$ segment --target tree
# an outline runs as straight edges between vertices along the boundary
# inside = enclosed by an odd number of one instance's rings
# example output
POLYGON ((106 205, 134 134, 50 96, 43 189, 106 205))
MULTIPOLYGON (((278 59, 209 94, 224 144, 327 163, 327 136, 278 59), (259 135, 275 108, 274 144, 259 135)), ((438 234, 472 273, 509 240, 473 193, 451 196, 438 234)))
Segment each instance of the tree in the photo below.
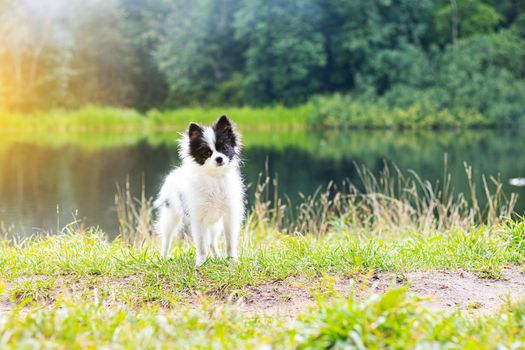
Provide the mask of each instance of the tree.
POLYGON ((12 109, 24 109, 45 108, 61 106, 76 106, 91 103, 110 105, 129 105, 133 99, 133 87, 129 78, 134 66, 134 57, 131 52, 129 41, 122 35, 121 28, 123 14, 116 0, 83 2, 79 0, 70 1, 64 0, 43 3, 35 1, 10 2, 0 16, 0 34, 4 39, 0 44, 0 103, 12 109))
POLYGON ((135 58, 135 62, 134 69, 128 73, 137 95, 141 98, 135 98, 132 105, 141 110, 145 110, 149 108, 162 107, 166 101, 168 93, 168 87, 165 76, 160 70, 155 59, 155 54, 163 34, 166 21, 171 9, 170 0, 120 0, 121 6, 124 12, 123 33, 132 46, 132 54, 135 58))
POLYGON ((382 98, 392 106, 404 106, 417 104, 434 106, 438 110, 446 109, 455 112, 457 117, 461 119, 461 111, 467 109, 474 110, 495 123, 506 123, 519 122, 525 114, 525 58, 525 40, 516 35, 512 30, 505 30, 498 33, 475 35, 465 39, 461 39, 454 45, 450 44, 444 51, 435 53, 436 59, 431 70, 435 73, 428 82, 393 86, 382 98))
POLYGON ((67 82, 70 73, 67 68, 70 52, 69 42, 63 35, 60 27, 54 24, 60 11, 60 5, 56 4, 45 10, 37 6, 31 6, 23 2, 9 1, 3 4, 4 8, 0 15, 0 35, 3 39, 0 45, 0 104, 10 109, 27 110, 41 105, 50 106, 58 99, 64 98, 67 88, 67 82), (56 40, 60 38, 64 40, 56 40))
POLYGON ((437 36, 437 42, 441 44, 456 42, 458 38, 464 38, 476 34, 493 32, 498 24, 503 20, 503 16, 494 8, 478 0, 462 0, 460 1, 451 1, 445 6, 437 10, 434 21, 434 29, 437 36))
POLYGON ((180 105, 205 101, 209 94, 213 92, 217 85, 228 80, 233 73, 242 69, 242 47, 233 42, 233 17, 237 4, 237 0, 197 0, 191 2, 180 0, 174 3, 165 24, 166 30, 161 39, 155 55, 160 71, 165 74, 169 87, 169 105, 180 105))
POLYGON ((74 105, 82 105, 90 103, 106 105, 132 105, 136 96, 131 74, 137 65, 130 41, 124 36, 123 31, 124 11, 116 0, 95 0, 87 2, 78 2, 71 10, 69 19, 74 42, 71 64, 74 74, 71 79, 69 89, 74 105))
POLYGON ((304 100, 311 94, 319 91, 322 85, 320 78, 321 69, 326 65, 325 39, 320 30, 323 10, 320 6, 318 1, 312 0, 299 1, 285 0, 247 0, 242 2, 239 10, 235 15, 235 38, 247 48, 244 54, 246 61, 244 73, 244 82, 249 94, 248 101, 256 104, 280 101, 287 103, 296 103, 304 100))
POLYGON ((357 89, 362 92, 382 93, 401 80, 405 80, 421 66, 425 64, 426 58, 423 49, 427 46, 426 42, 433 6, 429 0, 418 1, 408 0, 377 1, 341 0, 330 0, 328 4, 329 21, 333 16, 339 25, 333 27, 333 31, 326 34, 329 42, 330 61, 334 63, 332 68, 340 72, 351 85, 346 86, 350 89, 357 89))
POLYGON ((448 95, 445 106, 451 109, 460 106, 474 109, 495 121, 508 122, 517 122, 525 113, 525 80, 525 41, 509 31, 504 31, 496 34, 478 35, 459 41, 456 48, 449 46, 440 59, 439 71, 435 84, 447 91, 448 95))

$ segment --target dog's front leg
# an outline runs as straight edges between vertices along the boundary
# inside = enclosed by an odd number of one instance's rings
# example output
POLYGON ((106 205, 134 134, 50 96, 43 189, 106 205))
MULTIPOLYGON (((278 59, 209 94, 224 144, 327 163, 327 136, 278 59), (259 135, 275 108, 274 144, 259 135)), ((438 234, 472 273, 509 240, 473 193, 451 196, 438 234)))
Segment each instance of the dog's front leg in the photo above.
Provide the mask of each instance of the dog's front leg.
POLYGON ((235 214, 230 212, 224 219, 224 232, 225 236, 226 248, 227 257, 231 258, 236 261, 238 260, 238 243, 240 231, 241 224, 241 220, 235 214))
POLYGON ((201 222, 194 220, 191 224, 191 228, 193 240, 196 248, 196 266, 200 266, 206 261, 208 254, 208 250, 209 244, 208 239, 208 235, 201 222))

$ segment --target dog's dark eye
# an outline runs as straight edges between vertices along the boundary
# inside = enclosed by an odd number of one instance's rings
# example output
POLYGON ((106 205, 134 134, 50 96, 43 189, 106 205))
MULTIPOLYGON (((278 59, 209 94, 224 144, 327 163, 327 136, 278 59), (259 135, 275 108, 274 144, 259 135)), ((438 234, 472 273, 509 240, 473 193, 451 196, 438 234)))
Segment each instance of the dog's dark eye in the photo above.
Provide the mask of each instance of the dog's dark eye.
POLYGON ((204 154, 206 157, 210 157, 212 155, 212 151, 208 149, 209 150, 206 150, 204 154))

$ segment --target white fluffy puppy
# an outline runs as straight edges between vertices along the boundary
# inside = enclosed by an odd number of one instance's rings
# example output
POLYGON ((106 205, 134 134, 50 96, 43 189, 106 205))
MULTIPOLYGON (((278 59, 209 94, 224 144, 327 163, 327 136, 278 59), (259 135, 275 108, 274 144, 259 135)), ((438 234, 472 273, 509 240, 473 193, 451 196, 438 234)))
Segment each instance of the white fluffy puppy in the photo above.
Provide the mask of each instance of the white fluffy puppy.
POLYGON ((173 237, 189 228, 196 248, 196 266, 204 263, 210 253, 219 257, 218 242, 221 232, 225 234, 227 256, 237 261, 238 255, 238 242, 241 226, 244 216, 244 186, 239 168, 241 144, 240 136, 232 123, 226 116, 222 116, 210 126, 202 126, 192 122, 180 141, 179 152, 183 163, 168 175, 155 202, 160 211, 156 225, 157 231, 162 237, 162 256, 167 257, 173 237))

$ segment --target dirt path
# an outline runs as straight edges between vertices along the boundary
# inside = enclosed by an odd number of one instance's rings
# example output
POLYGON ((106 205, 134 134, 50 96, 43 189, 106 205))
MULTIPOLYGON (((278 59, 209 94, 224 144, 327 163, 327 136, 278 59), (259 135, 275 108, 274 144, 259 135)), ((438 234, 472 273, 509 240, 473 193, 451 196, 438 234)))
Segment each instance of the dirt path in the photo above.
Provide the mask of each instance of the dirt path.
POLYGON ((509 299, 514 302, 525 299, 525 274, 522 269, 505 269, 502 274, 503 278, 498 280, 487 279, 481 278, 471 273, 466 272, 435 271, 426 273, 420 272, 413 272, 408 275, 411 285, 410 290, 424 296, 429 296, 433 299, 427 303, 433 309, 445 310, 454 308, 467 309, 476 309, 482 312, 489 312, 499 307, 509 299))
MULTIPOLYGON (((368 281, 357 281, 350 279, 344 279, 336 280, 334 287, 340 294, 347 295, 357 289, 356 296, 364 298, 373 293, 380 293, 386 291, 390 286, 409 285, 409 291, 431 299, 425 302, 428 307, 437 311, 448 311, 458 309, 484 313, 489 313, 498 309, 509 299, 513 301, 525 300, 525 272, 519 268, 509 268, 502 271, 502 279, 496 280, 481 278, 470 272, 462 271, 450 271, 442 270, 409 272, 401 276, 386 273, 373 275, 368 281)), ((270 284, 248 287, 249 294, 241 305, 242 309, 250 313, 271 315, 278 314, 292 317, 298 313, 315 304, 314 299, 309 291, 310 281, 295 280, 291 282, 270 284)))
MULTIPOLYGON (((482 278, 470 272, 459 270, 450 271, 444 270, 422 271, 409 272, 401 275, 390 273, 379 273, 369 276, 362 276, 356 279, 348 278, 336 278, 332 287, 328 287, 328 281, 322 279, 310 280, 294 278, 278 282, 245 287, 242 291, 243 296, 234 301, 242 311, 252 314, 275 316, 294 317, 298 314, 315 305, 313 293, 334 292, 342 296, 354 294, 359 298, 365 298, 373 293, 381 293, 394 286, 409 285, 409 291, 430 299, 424 302, 428 307, 437 311, 469 310, 475 313, 490 313, 495 311, 508 300, 514 301, 525 300, 525 272, 523 267, 515 267, 502 270, 502 278, 497 280, 482 278)), ((0 314, 9 311, 16 306, 4 298, 0 298, 0 314)), ((189 295, 186 302, 197 305, 200 303, 195 295, 189 295)), ((121 281, 115 281, 115 285, 122 283, 129 283, 129 278, 121 281)), ((6 290, 11 288, 12 283, 6 284, 6 290)), ((51 307, 53 302, 46 306, 51 307)))

